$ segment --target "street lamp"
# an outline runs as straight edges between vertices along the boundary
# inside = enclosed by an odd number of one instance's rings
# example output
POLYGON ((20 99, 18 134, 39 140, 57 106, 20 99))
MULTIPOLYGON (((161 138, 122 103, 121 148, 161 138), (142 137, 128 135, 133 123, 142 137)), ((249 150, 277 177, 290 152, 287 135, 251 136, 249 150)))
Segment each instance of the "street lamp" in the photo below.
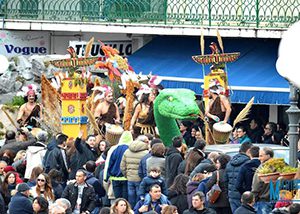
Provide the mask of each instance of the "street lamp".
POLYGON ((289 82, 290 88, 290 94, 289 98, 290 102, 290 106, 286 113, 288 114, 289 122, 288 138, 290 151, 289 152, 289 164, 294 167, 297 165, 297 155, 298 131, 298 127, 300 116, 300 110, 297 105, 298 103, 299 94, 298 88, 300 88, 300 75, 298 74, 299 68, 299 57, 297 52, 300 47, 299 39, 300 31, 300 22, 297 22, 288 29, 283 35, 282 39, 280 43, 278 55, 278 59, 276 63, 276 67, 279 74, 285 78, 289 82))
POLYGON ((300 115, 300 110, 297 105, 299 96, 298 95, 298 89, 290 83, 290 97, 289 95, 290 102, 290 106, 286 112, 288 115, 289 120, 289 124, 288 137, 290 150, 289 151, 289 164, 294 167, 296 167, 297 163, 297 150, 298 134, 298 130, 300 115))

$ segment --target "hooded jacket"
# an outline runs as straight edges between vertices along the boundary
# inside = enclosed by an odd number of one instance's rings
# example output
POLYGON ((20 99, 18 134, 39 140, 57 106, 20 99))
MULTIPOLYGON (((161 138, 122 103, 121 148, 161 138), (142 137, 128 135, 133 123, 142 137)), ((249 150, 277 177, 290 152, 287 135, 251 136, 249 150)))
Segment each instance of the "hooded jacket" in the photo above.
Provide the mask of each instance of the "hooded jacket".
POLYGON ((115 148, 114 149, 109 158, 109 160, 106 160, 107 165, 108 164, 107 170, 106 181, 109 177, 112 180, 126 180, 126 179, 122 173, 120 166, 123 156, 125 152, 129 147, 133 140, 131 132, 127 131, 125 131, 121 136, 119 142, 115 148))
POLYGON ((38 142, 40 143, 34 146, 29 146, 26 151, 26 160, 27 158, 26 165, 26 169, 25 173, 24 178, 29 179, 31 175, 32 169, 37 166, 42 166, 43 160, 44 157, 47 150, 47 146, 41 142, 38 142))
POLYGON ((121 169, 122 173, 127 180, 130 181, 137 182, 141 181, 141 179, 138 174, 138 172, 139 164, 141 160, 148 152, 148 144, 141 141, 133 141, 129 146, 129 147, 125 152, 122 159, 121 164, 121 169))
POLYGON ((238 153, 230 160, 226 167, 225 172, 226 175, 225 175, 228 182, 228 197, 231 199, 235 199, 239 200, 241 199, 241 195, 239 191, 236 189, 235 184, 236 184, 239 172, 243 164, 247 162, 249 159, 249 158, 246 154, 242 153, 238 153))
POLYGON ((178 173, 178 167, 182 161, 183 159, 179 151, 175 147, 171 147, 168 151, 166 155, 166 161, 165 159, 166 168, 165 166, 166 172, 166 177, 167 187, 170 187, 178 173))

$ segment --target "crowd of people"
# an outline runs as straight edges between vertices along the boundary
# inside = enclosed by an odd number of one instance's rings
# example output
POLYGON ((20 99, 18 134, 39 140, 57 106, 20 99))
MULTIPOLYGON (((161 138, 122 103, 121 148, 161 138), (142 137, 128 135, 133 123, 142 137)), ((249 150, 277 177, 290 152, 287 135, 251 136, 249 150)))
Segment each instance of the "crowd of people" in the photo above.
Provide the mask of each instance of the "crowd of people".
MULTIPOLYGON (((96 143, 96 137, 92 135, 83 140, 81 131, 75 141, 60 133, 48 140, 48 134, 44 131, 40 131, 35 138, 27 129, 23 128, 16 134, 12 131, 8 131, 6 135, 6 143, 0 151, 0 176, 1 188, 0 201, 1 213, 87 213, 185 213, 218 213, 222 214, 231 213, 271 213, 274 207, 274 213, 298 213, 300 206, 291 202, 279 206, 270 200, 270 186, 259 179, 256 170, 275 155, 272 149, 267 147, 261 149, 250 142, 241 142, 239 153, 232 157, 214 152, 206 154, 205 149, 206 143, 204 139, 196 139, 192 147, 188 148, 184 142, 183 136, 175 136, 170 147, 166 148, 162 141, 150 134, 140 135, 134 139, 131 131, 124 131, 118 143, 112 146, 106 140, 96 143), (207 196, 217 182, 222 192, 214 203, 207 196), (19 144, 25 144, 21 148, 19 144)), ((296 177, 300 178, 299 172, 296 177)))
MULTIPOLYGON (((21 214, 31 213, 70 214, 96 214, 100 213, 123 214, 141 213, 184 214, 210 214, 291 213, 299 213, 300 205, 291 201, 284 203, 276 203, 270 200, 270 187, 259 178, 257 170, 263 166, 265 162, 274 156, 273 150, 267 146, 262 149, 252 143, 280 144, 286 133, 284 127, 271 122, 267 123, 264 127, 255 119, 251 120, 249 130, 242 126, 237 126, 229 143, 240 144, 239 152, 232 157, 214 152, 206 153, 206 144, 203 129, 199 124, 188 121, 181 121, 178 126, 182 135, 173 137, 171 146, 167 147, 155 132, 155 123, 153 115, 153 103, 158 92, 145 87, 131 119, 129 130, 124 131, 116 144, 112 144, 104 138, 99 140, 98 136, 90 135, 84 138, 81 130, 75 139, 62 133, 51 136, 45 131, 41 130, 33 135, 29 129, 37 125, 35 118, 39 116, 40 112, 34 91, 29 90, 27 103, 21 107, 18 119, 21 128, 16 131, 7 130, 4 144, 0 150, 0 213, 21 214), (216 189, 220 192, 217 198, 211 199, 216 189)), ((101 131, 105 131, 104 123, 120 123, 120 112, 117 105, 113 101, 112 89, 108 88, 104 93, 102 102, 95 109, 95 116, 101 131)), ((211 90, 215 94, 214 99, 219 98, 220 111, 223 111, 223 117, 217 116, 208 108, 206 115, 216 122, 221 120, 227 122, 231 109, 226 99, 219 96, 216 90, 211 90)), ((300 171, 297 172, 295 179, 300 179, 300 171)))

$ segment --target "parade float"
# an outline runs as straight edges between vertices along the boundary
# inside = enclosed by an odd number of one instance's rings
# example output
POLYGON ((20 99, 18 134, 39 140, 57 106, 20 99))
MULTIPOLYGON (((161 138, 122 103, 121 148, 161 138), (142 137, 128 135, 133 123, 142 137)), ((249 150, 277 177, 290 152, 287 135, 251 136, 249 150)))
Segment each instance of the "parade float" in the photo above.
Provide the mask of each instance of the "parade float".
POLYGON ((82 129, 85 138, 89 134, 95 134, 101 136, 101 138, 108 138, 112 144, 116 144, 123 130, 128 130, 133 110, 133 104, 135 100, 134 92, 141 86, 139 82, 141 78, 136 75, 133 70, 128 64, 127 59, 120 56, 118 50, 106 45, 100 41, 101 47, 105 56, 105 61, 101 61, 96 57, 88 57, 95 38, 93 38, 87 43, 84 57, 79 58, 72 47, 67 48, 71 59, 56 60, 50 61, 50 64, 62 70, 55 73, 53 78, 49 80, 44 76, 42 76, 42 99, 45 113, 44 119, 50 123, 45 124, 47 130, 51 130, 55 133, 62 132, 70 137, 75 138, 82 129), (106 133, 100 130, 94 116, 94 111, 96 107, 104 99, 103 90, 108 87, 113 89, 114 93, 118 90, 125 95, 125 100, 126 104, 124 113, 123 124, 124 129, 120 125, 106 124, 106 133), (108 80, 97 77, 92 82, 90 72, 85 68, 92 65, 94 69, 100 69, 105 70, 108 80), (92 85, 90 97, 88 96, 87 85, 92 85), (120 89, 115 87, 115 83, 121 84, 120 89), (62 71, 67 69, 67 72, 62 71))
MULTIPOLYGON (((218 94, 225 96, 229 99, 230 97, 230 93, 227 74, 226 69, 226 63, 234 62, 239 58, 240 54, 239 52, 225 53, 222 38, 217 30, 217 37, 221 53, 217 44, 214 42, 211 43, 209 47, 211 50, 211 54, 205 54, 204 51, 205 44, 204 43, 204 37, 202 33, 200 40, 201 55, 192 56, 192 59, 197 63, 202 64, 203 75, 204 77, 203 100, 205 106, 208 106, 209 100, 209 89, 212 84, 218 86, 218 94), (205 65, 210 65, 210 72, 206 74, 205 69, 205 65)), ((253 97, 245 107, 238 115, 233 123, 233 127, 229 124, 218 121, 214 124, 212 130, 209 127, 208 122, 208 118, 203 114, 205 113, 200 112, 200 117, 204 122, 205 126, 205 130, 206 142, 209 144, 222 144, 227 143, 234 126, 240 122, 245 120, 253 103, 254 99, 253 97)))

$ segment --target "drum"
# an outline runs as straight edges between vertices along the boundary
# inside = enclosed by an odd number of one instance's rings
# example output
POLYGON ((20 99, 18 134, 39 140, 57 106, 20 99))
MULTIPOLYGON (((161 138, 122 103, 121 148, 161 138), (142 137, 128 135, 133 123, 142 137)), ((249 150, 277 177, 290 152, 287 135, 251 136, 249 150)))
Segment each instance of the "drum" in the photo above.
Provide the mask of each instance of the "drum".
POLYGON ((226 123, 218 122, 220 123, 215 123, 213 126, 213 137, 217 145, 218 144, 224 144, 228 141, 230 134, 231 133, 233 128, 232 127, 230 124, 226 123))
POLYGON ((121 126, 107 123, 104 125, 106 126, 105 139, 112 145, 110 146, 118 144, 119 140, 121 136, 124 131, 124 130, 121 126))

